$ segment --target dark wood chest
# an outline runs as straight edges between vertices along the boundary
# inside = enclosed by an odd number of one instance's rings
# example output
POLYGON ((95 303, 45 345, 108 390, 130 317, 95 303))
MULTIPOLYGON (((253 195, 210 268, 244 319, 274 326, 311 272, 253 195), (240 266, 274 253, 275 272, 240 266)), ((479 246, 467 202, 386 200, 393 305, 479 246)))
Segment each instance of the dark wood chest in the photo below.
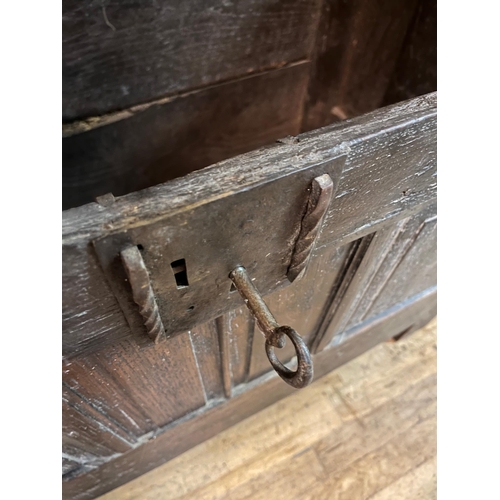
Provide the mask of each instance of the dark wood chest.
MULTIPOLYGON (((435 2, 310 2, 300 1, 188 2, 65 2, 63 9, 63 188, 63 486, 65 498, 93 498, 153 468, 296 390, 279 378, 269 363, 263 334, 229 275, 242 265, 279 324, 294 327, 311 353, 315 379, 381 342, 413 332, 436 315, 436 115, 435 64, 435 2), (304 230, 324 191, 330 195, 322 213, 304 230), (327 176, 331 182, 327 187, 316 184, 327 176)), ((289 340, 277 355, 293 369, 295 349, 289 340)))

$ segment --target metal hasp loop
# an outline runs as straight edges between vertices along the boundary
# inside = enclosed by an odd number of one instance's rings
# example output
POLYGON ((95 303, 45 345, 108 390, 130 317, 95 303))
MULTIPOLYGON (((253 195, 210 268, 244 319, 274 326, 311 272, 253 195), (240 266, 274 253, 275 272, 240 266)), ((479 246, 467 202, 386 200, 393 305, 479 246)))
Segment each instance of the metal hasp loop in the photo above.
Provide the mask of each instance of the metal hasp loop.
POLYGON ((290 265, 287 272, 287 277, 291 283, 303 276, 310 260, 315 243, 318 237, 325 216, 333 196, 334 188, 334 184, 331 178, 328 174, 323 174, 312 181, 306 212, 301 222, 300 232, 296 241, 290 265))
POLYGON ((244 267, 239 266, 231 272, 229 276, 255 318, 266 338, 265 345, 267 355, 271 364, 280 377, 288 384, 296 388, 303 388, 310 384, 313 378, 313 368, 311 356, 305 342, 295 330, 288 326, 282 326, 278 324, 251 280, 244 267), (297 370, 293 371, 284 366, 278 359, 274 352, 274 347, 282 348, 285 344, 286 337, 290 338, 295 348, 297 359, 297 370))
POLYGON ((122 251, 120 255, 132 289, 133 298, 134 302, 138 305, 146 328, 149 336, 156 344, 165 337, 165 330, 159 312, 154 292, 151 286, 148 272, 138 247, 132 246, 122 251))

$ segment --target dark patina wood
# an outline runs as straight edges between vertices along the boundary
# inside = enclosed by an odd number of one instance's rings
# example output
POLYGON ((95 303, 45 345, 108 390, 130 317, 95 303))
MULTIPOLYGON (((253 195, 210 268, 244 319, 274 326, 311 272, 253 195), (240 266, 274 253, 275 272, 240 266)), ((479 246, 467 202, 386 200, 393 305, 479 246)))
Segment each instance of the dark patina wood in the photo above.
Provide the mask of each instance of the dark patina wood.
MULTIPOLYGON (((293 391, 274 375, 266 355, 263 336, 231 285, 228 273, 244 257, 248 244, 252 248, 255 283, 278 322, 296 328, 312 351, 316 378, 383 340, 417 329, 435 315, 436 96, 432 94, 269 146, 223 162, 188 176, 101 204, 93 203, 63 212, 63 360, 64 411, 72 423, 63 429, 64 498, 90 499, 158 465, 293 391), (192 304, 201 311, 189 329, 156 344, 149 338, 138 309, 126 312, 98 248, 98 243, 125 234, 125 242, 140 246, 153 288, 171 287, 171 308, 180 305, 183 316, 192 304), (286 276, 303 215, 306 211, 310 184, 326 168, 337 186, 303 277, 290 284, 286 276), (135 237, 153 229, 154 238, 164 238, 164 250, 156 255, 157 263, 147 257, 149 246, 135 237), (184 302, 186 294, 209 280, 223 291, 223 295, 208 293, 193 303, 184 302), (189 286, 177 283, 174 263, 184 260, 189 286), (209 245, 203 244, 204 224, 215 234, 209 245), (282 189, 283 212, 270 198, 282 189), (247 239, 261 233, 261 239, 252 246, 247 239), (214 271, 212 279, 203 274, 207 268, 214 271), (264 214, 257 233, 253 225, 264 214)), ((289 343, 278 353, 282 362, 290 359, 294 352, 289 343)), ((161 318, 168 324, 167 308, 161 318)), ((127 289, 133 307, 132 291, 127 289)))
POLYGON ((143 0, 134 2, 85 0, 64 2, 63 10, 63 209, 79 206, 109 192, 119 196, 161 183, 272 142, 281 137, 313 129, 436 89, 435 2, 428 0, 397 1, 393 0, 256 1, 230 2, 209 2, 197 0, 153 2, 143 0))
POLYGON ((404 44, 393 73, 382 104, 386 105, 391 104, 433 91, 437 88, 437 0, 419 0, 413 18, 406 35, 404 44))
MULTIPOLYGON (((289 394, 294 390, 276 377, 266 376, 244 387, 234 394, 232 399, 222 402, 215 401, 202 412, 194 412, 165 428, 146 443, 86 474, 76 476, 70 481, 63 483, 64 498, 85 499, 94 498, 152 469, 192 447, 196 443, 202 442, 289 394)), ((340 346, 329 348, 314 357, 316 374, 318 378, 381 342, 397 336, 401 331, 408 332, 424 325, 436 315, 436 301, 435 290, 431 290, 395 307, 374 321, 360 325, 350 339, 340 346)))
POLYGON ((171 0, 167 2, 113 0, 102 2, 90 0, 66 0, 63 5, 63 119, 67 121, 99 115, 188 90, 226 81, 245 75, 258 73, 308 58, 311 50, 318 16, 318 0, 288 0, 277 2, 265 0, 245 0, 237 2, 223 2, 211 0, 171 0))
MULTIPOLYGON (((397 0, 324 0, 322 4, 315 49, 312 59, 311 75, 307 101, 304 114, 303 130, 311 130, 373 110, 381 105, 404 42, 407 31, 419 0, 408 0, 404 2, 397 0)), ((431 87, 428 92, 436 89, 431 87)))
POLYGON ((161 183, 236 155, 247 152, 285 136, 299 134, 301 125, 302 104, 306 93, 309 63, 302 63, 274 71, 268 72, 151 103, 108 118, 104 117, 83 133, 73 133, 72 129, 64 129, 67 135, 63 140, 63 208, 70 208, 94 201, 95 197, 110 192, 116 196, 125 194, 161 183))

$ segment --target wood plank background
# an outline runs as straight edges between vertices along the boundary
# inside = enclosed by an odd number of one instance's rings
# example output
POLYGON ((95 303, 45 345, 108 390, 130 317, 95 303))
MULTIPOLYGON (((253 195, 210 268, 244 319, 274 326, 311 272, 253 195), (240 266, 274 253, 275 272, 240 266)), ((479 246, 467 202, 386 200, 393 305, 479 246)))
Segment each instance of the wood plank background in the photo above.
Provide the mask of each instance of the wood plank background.
POLYGON ((394 0, 249 0, 230 2, 192 0, 156 2, 149 0, 108 0, 104 2, 68 0, 63 3, 63 209, 88 203, 108 192, 121 195, 163 182, 270 143, 282 137, 313 129, 436 89, 436 0, 414 0, 402 2, 394 0))
POLYGON ((297 392, 165 464, 101 497, 100 500, 181 500, 253 499, 286 498, 292 500, 344 499, 355 500, 431 500, 436 498, 436 321, 434 320, 423 329, 396 343, 384 343, 301 391, 297 392))
POLYGON ((318 14, 319 0, 283 0, 279 2, 264 0, 245 0, 237 2, 221 2, 217 0, 170 0, 165 2, 113 0, 102 3, 91 0, 70 0, 63 3, 63 118, 67 121, 84 117, 100 115, 177 93, 235 79, 244 75, 255 74, 308 58, 314 41, 318 14))
POLYGON ((300 63, 292 66, 204 89, 153 104, 142 111, 111 124, 68 137, 63 140, 64 190, 63 189, 65 207, 81 205, 94 200, 88 197, 88 192, 124 194, 158 184, 272 142, 277 138, 300 133, 301 106, 307 86, 309 63, 300 63))

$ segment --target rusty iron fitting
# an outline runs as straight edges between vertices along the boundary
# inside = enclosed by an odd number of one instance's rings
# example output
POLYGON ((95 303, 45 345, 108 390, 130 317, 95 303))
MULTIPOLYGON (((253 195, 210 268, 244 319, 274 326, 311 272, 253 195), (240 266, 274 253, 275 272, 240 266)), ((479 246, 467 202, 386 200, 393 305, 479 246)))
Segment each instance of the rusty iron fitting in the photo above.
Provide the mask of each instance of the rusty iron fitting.
POLYGON ((252 282, 245 268, 239 265, 229 274, 230 278, 257 322, 266 339, 265 344, 266 353, 271 364, 280 377, 287 383, 296 388, 302 388, 310 384, 313 378, 313 369, 311 356, 305 343, 298 333, 292 328, 288 326, 280 326, 275 319, 258 291, 252 282), (277 358, 273 348, 282 348, 285 344, 287 336, 295 347, 298 365, 296 371, 292 371, 283 365, 277 358))

